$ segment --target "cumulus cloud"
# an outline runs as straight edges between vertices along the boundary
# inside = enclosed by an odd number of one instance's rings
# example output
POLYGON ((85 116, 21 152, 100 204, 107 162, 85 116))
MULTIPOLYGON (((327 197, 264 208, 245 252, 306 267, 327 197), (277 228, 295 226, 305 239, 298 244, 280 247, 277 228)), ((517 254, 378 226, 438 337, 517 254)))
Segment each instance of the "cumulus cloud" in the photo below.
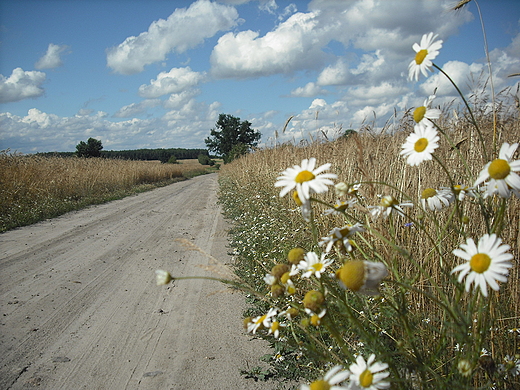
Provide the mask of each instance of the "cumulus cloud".
MULTIPOLYGON (((0 114, 0 148, 27 153, 42 151, 73 151, 79 141, 92 137, 102 140, 105 150, 118 150, 125 149, 182 147, 191 148, 204 148, 203 141, 218 118, 220 103, 216 102, 209 104, 187 97, 173 109, 162 116, 143 119, 133 117, 125 120, 115 121, 109 118, 106 112, 81 109, 76 115, 64 117, 42 111, 35 108, 30 109, 26 116, 17 116, 8 112, 0 114)), ((134 105, 130 104, 120 110, 121 114, 139 114, 140 109, 161 104, 160 99, 150 99, 134 105)))
POLYGON ((170 95, 169 97, 163 104, 165 108, 171 110, 180 109, 186 105, 196 96, 200 94, 200 90, 196 89, 191 89, 189 90, 185 90, 179 93, 175 93, 170 95))
POLYGON ((205 73, 200 73, 192 71, 190 67, 186 67, 184 68, 173 68, 168 72, 161 72, 155 80, 151 80, 149 85, 142 84, 139 88, 139 96, 147 98, 156 98, 167 94, 178 93, 184 90, 195 86, 205 78, 205 73))
POLYGON ((318 27, 318 13, 312 12, 308 13, 296 13, 261 38, 258 33, 250 30, 237 33, 228 33, 221 37, 214 48, 210 58, 213 73, 216 77, 225 78, 244 78, 265 76, 280 73, 290 73, 297 70, 308 69, 314 69, 322 64, 326 55, 321 49, 330 39, 329 35, 331 28, 327 26, 318 27))
MULTIPOLYGON (((443 69, 457 85, 465 95, 472 91, 472 80, 477 80, 485 68, 483 64, 477 63, 468 64, 460 61, 450 61, 443 65, 443 69)), ((432 94, 435 90, 437 96, 452 96, 457 95, 457 93, 451 82, 441 73, 434 73, 420 85, 420 91, 426 95, 432 94)))
POLYGON ((51 43, 48 46, 47 52, 36 62, 35 67, 37 69, 47 69, 59 67, 63 65, 61 58, 63 52, 68 49, 68 45, 58 45, 51 43))
POLYGON ((123 74, 134 74, 143 71, 146 65, 165 60, 167 54, 173 51, 181 53, 202 43, 205 39, 213 36, 220 31, 226 31, 237 24, 238 14, 235 8, 228 6, 211 2, 207 0, 200 0, 185 8, 176 9, 166 20, 162 19, 155 21, 149 26, 148 31, 142 33, 138 36, 131 36, 127 38, 120 44, 107 50, 107 66, 111 68, 116 72, 123 74))
POLYGON ((148 99, 138 103, 132 103, 123 107, 116 112, 112 117, 121 118, 129 118, 133 117, 138 116, 146 112, 148 108, 156 107, 162 103, 160 99, 148 99))
POLYGON ((317 83, 324 86, 331 85, 331 86, 338 85, 343 85, 347 83, 351 75, 348 64, 344 58, 340 58, 335 63, 324 68, 319 75, 317 79, 317 83))
POLYGON ((326 94, 329 92, 328 91, 322 88, 321 88, 313 82, 309 82, 303 87, 299 87, 292 91, 291 92, 291 96, 296 97, 313 97, 320 94, 326 94))
POLYGON ((441 37, 451 35, 463 24, 472 18, 472 14, 464 9, 457 13, 446 12, 448 1, 433 2, 428 0, 403 0, 398 3, 379 0, 369 0, 345 2, 320 0, 309 3, 309 12, 304 13, 300 12, 294 14, 262 37, 258 32, 249 30, 236 33, 228 33, 220 38, 211 55, 212 75, 222 78, 251 78, 275 74, 289 74, 301 70, 318 70, 332 55, 328 45, 333 41, 339 42, 347 50, 358 49, 367 53, 357 59, 336 57, 336 64, 329 67, 318 81, 318 85, 345 85, 351 82, 358 83, 361 77, 349 77, 353 75, 376 75, 380 83, 383 77, 400 77, 399 67, 393 66, 396 62, 408 63, 412 44, 428 31, 436 31, 441 37), (434 19, 432 15, 443 15, 434 19), (357 69, 350 70, 352 66, 357 69))
POLYGON ((44 90, 41 86, 45 82, 46 78, 45 73, 38 71, 25 71, 21 68, 15 68, 12 72, 11 76, 7 78, 0 74, 0 103, 14 102, 29 98, 35 98, 44 94, 44 90))

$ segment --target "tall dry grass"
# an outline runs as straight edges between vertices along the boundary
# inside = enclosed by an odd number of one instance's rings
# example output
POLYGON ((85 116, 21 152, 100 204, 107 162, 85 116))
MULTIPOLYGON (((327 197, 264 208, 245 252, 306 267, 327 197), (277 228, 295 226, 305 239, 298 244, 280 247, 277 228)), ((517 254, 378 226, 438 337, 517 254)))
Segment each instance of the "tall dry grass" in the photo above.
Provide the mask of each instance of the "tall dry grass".
MULTIPOLYGON (((426 188, 448 187, 458 184, 471 186, 487 161, 494 158, 503 142, 514 143, 520 141, 520 125, 517 111, 501 110, 495 126, 488 110, 476 111, 476 117, 488 155, 488 160, 484 159, 480 136, 462 112, 454 113, 447 108, 439 127, 448 129, 434 155, 442 164, 436 161, 424 162, 417 167, 410 167, 400 155, 401 147, 413 126, 413 120, 408 114, 400 121, 400 130, 394 133, 378 132, 368 127, 356 134, 333 141, 319 140, 310 143, 286 144, 269 149, 259 150, 222 167, 221 172, 222 201, 235 221, 234 239, 237 255, 248 260, 238 260, 239 267, 247 269, 238 271, 242 277, 252 276, 248 282, 254 285, 261 275, 283 259, 289 248, 300 246, 311 251, 312 231, 303 227, 302 215, 290 197, 278 198, 279 189, 274 187, 277 176, 285 169, 301 162, 305 158, 315 157, 318 165, 332 163, 331 172, 338 174, 338 180, 349 184, 362 183, 359 193, 361 200, 356 207, 360 215, 365 214, 367 219, 360 221, 381 235, 364 235, 364 242, 357 241, 364 252, 373 255, 375 261, 382 260, 405 280, 413 281, 413 286, 425 292, 431 287, 427 278, 420 276, 416 266, 407 257, 413 256, 437 284, 446 287, 446 294, 455 301, 457 293, 449 271, 461 262, 450 253, 466 240, 464 235, 477 239, 488 231, 481 207, 475 201, 460 207, 461 212, 468 222, 462 228, 448 218, 453 217, 448 210, 430 214, 429 218, 435 222, 419 232, 418 226, 405 224, 410 221, 398 217, 391 226, 388 220, 372 220, 366 206, 379 204, 380 196, 392 195, 400 201, 410 201, 416 205, 409 213, 420 224, 425 214, 420 205, 421 192, 426 188), (445 263, 440 265, 438 253, 442 254, 445 263), (423 231, 435 239, 433 243, 423 231), (447 172, 454 182, 449 183, 447 172), (385 246, 385 240, 394 244, 385 246)), ((518 262, 520 243, 520 200, 512 196, 500 237, 510 246, 514 264, 507 284, 502 284, 499 294, 493 296, 488 306, 482 308, 494 319, 489 348, 493 357, 519 353, 520 295, 520 266, 518 262)), ((423 295, 410 290, 407 294, 417 333, 423 336, 424 350, 435 349, 437 333, 431 329, 442 329, 444 315, 441 309, 423 295)), ((321 213, 325 208, 318 207, 315 212, 318 237, 325 237, 331 229, 346 224, 343 216, 324 217, 321 213)), ((333 204, 336 200, 332 190, 320 199, 333 204)), ((401 329, 391 329, 397 337, 407 338, 401 329)), ((455 341, 446 344, 449 351, 456 351, 455 341)), ((260 292, 266 289, 260 280, 255 286, 260 292)), ((449 367, 454 361, 448 361, 438 367, 449 367)))
POLYGON ((19 226, 28 224, 88 205, 118 198, 133 192, 152 188, 159 183, 170 183, 184 178, 188 173, 192 175, 199 171, 206 171, 196 160, 184 160, 179 164, 162 164, 157 162, 119 160, 95 158, 45 157, 34 155, 29 156, 8 154, 4 152, 0 156, 0 232, 19 226))

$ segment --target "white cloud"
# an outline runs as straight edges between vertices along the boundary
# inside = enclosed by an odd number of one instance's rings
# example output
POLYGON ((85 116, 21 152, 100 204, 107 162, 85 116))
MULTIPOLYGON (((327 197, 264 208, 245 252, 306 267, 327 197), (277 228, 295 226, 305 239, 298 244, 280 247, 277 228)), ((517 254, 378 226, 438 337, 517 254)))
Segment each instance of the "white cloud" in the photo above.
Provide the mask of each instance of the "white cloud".
POLYGON ((257 32, 249 30, 236 33, 228 33, 220 38, 211 55, 212 75, 222 78, 250 78, 278 74, 289 74, 301 70, 317 70, 332 56, 331 51, 327 46, 333 40, 342 44, 345 49, 352 53, 352 49, 358 49, 366 53, 358 59, 352 58, 352 54, 348 54, 349 58, 337 57, 337 62, 324 70, 318 85, 343 85, 368 81, 350 75, 365 75, 368 79, 373 73, 377 78, 377 82, 383 81, 383 77, 400 77, 399 67, 393 65, 408 62, 412 44, 420 38, 425 32, 434 31, 442 36, 448 36, 456 31, 458 27, 473 17, 467 9, 456 13, 446 11, 449 0, 440 1, 420 0, 402 0, 398 3, 380 0, 336 1, 320 0, 311 2, 307 13, 297 12, 280 24, 273 30, 262 36, 257 32))
MULTIPOLYGON (((205 148, 203 141, 218 118, 220 103, 216 102, 209 104, 198 102, 194 99, 187 99, 162 117, 141 119, 135 117, 119 121, 110 120, 107 113, 102 111, 95 112, 83 109, 76 115, 69 117, 63 117, 53 114, 46 113, 35 108, 30 109, 26 116, 21 117, 10 113, 0 113, 0 144, 2 149, 9 148, 14 151, 29 153, 41 151, 74 151, 78 142, 93 137, 102 141, 105 150, 112 150, 147 148, 167 148, 172 147, 205 148)), ((153 99, 124 107, 119 111, 129 114, 133 110, 139 115, 139 108, 145 106, 154 106, 161 103, 159 99, 153 99)))
POLYGON ((365 106, 367 105, 376 106, 384 102, 390 102, 393 104, 408 92, 408 88, 402 84, 392 84, 388 82, 384 82, 377 85, 364 85, 349 89, 343 99, 349 102, 350 105, 355 106, 365 106))
MULTIPOLYGON (((472 80, 478 80, 479 76, 485 69, 483 64, 477 63, 469 64, 459 61, 449 61, 441 67, 457 85, 463 94, 467 95, 475 85, 472 85, 472 80)), ((426 95, 432 94, 435 90, 438 97, 446 96, 455 96, 457 93, 451 82, 442 73, 437 72, 426 79, 420 86, 420 91, 426 95)))
POLYGON ((260 1, 259 8, 260 10, 265 11, 269 13, 274 14, 277 9, 278 9, 278 5, 277 5, 275 0, 262 0, 264 1, 260 1))
POLYGON ((296 97, 313 97, 320 94, 326 94, 329 92, 328 91, 322 88, 321 88, 313 82, 309 82, 303 87, 299 87, 292 91, 291 92, 291 96, 296 97))
POLYGON ((0 103, 14 102, 29 98, 35 98, 44 94, 44 89, 40 86, 46 81, 46 74, 39 71, 25 71, 21 68, 15 68, 9 78, 6 78, 2 75, 0 75, 0 103))
POLYGON ((200 0, 185 8, 176 9, 166 20, 162 19, 155 21, 149 26, 148 31, 142 33, 138 36, 131 36, 127 38, 120 44, 107 50, 107 66, 122 74, 134 74, 144 70, 144 66, 165 60, 167 54, 173 51, 181 53, 202 43, 205 39, 213 36, 220 31, 226 31, 237 24, 238 14, 235 8, 211 2, 207 0, 200 0))
POLYGON ((186 105, 190 101, 196 96, 200 94, 200 90, 196 89, 191 89, 189 90, 185 90, 179 93, 171 94, 167 100, 163 104, 165 108, 170 110, 179 109, 186 105))
POLYGON ((339 58, 335 64, 327 66, 319 75, 317 79, 317 83, 324 86, 331 85, 343 85, 347 83, 351 75, 348 64, 344 58, 339 58))
POLYGON ((148 99, 138 103, 132 103, 123 107, 116 112, 112 117, 121 118, 129 118, 141 115, 141 114, 145 113, 148 108, 156 107, 162 103, 160 99, 148 99))
POLYGON ((181 92, 184 90, 195 86, 205 78, 205 74, 192 71, 190 67, 183 68, 173 68, 168 72, 161 72, 155 80, 151 80, 149 85, 142 84, 139 88, 139 96, 147 98, 156 98, 168 94, 181 92))
POLYGON ((37 69, 47 69, 54 68, 64 65, 61 59, 61 55, 64 51, 68 49, 68 45, 58 45, 51 43, 48 46, 47 52, 36 62, 35 67, 37 69))
POLYGON ((290 73, 297 70, 308 69, 314 69, 323 63, 326 55, 321 49, 329 40, 329 27, 318 27, 318 13, 296 13, 263 37, 259 37, 259 33, 250 30, 237 33, 228 33, 220 38, 211 55, 212 73, 216 76, 222 78, 244 78, 265 76, 280 73, 290 73))

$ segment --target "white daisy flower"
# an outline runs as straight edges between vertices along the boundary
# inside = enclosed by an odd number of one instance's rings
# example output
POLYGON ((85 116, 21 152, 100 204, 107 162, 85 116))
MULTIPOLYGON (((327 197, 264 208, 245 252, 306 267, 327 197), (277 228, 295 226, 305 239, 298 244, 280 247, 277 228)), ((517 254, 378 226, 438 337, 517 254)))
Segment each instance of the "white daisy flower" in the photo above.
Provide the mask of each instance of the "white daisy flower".
POLYGON ((264 328, 270 328, 271 324, 271 318, 276 316, 277 314, 278 309, 274 308, 270 308, 268 312, 264 315, 253 318, 247 325, 247 331, 252 333, 255 334, 257 330, 263 327, 264 328))
POLYGON ((422 192, 421 197, 421 203, 424 210, 428 208, 432 211, 440 210, 444 207, 448 207, 454 199, 454 194, 450 189, 446 189, 436 190, 432 188, 427 188, 422 192))
POLYGON ((386 267, 383 263, 358 260, 346 261, 341 268, 337 270, 336 277, 338 280, 341 287, 368 295, 379 295, 379 290, 378 289, 382 279, 389 275, 386 267))
POLYGON ((400 203, 391 195, 386 195, 381 198, 380 205, 376 206, 368 206, 371 215, 374 220, 378 218, 378 217, 382 215, 386 218, 394 211, 401 216, 405 216, 404 212, 403 207, 413 207, 413 203, 408 202, 400 203))
POLYGON ((275 186, 278 187, 283 187, 280 193, 281 198, 295 188, 302 203, 309 199, 312 193, 322 193, 327 191, 327 185, 332 185, 334 184, 331 179, 336 179, 338 175, 330 173, 323 173, 324 171, 329 169, 331 165, 330 163, 325 164, 315 169, 316 162, 316 158, 312 158, 302 160, 301 166, 295 165, 291 168, 286 169, 277 179, 275 186))
POLYGON ((302 278, 307 278, 314 274, 318 278, 320 278, 322 273, 327 267, 333 263, 333 259, 325 259, 326 254, 322 253, 320 259, 315 252, 308 252, 304 257, 304 259, 298 264, 298 268, 303 271, 302 278))
POLYGON ((281 323, 277 320, 276 320, 272 322, 269 328, 268 334, 273 334, 274 338, 277 339, 279 338, 280 331, 280 327, 285 327, 286 325, 281 323))
POLYGON ((344 182, 340 182, 335 185, 335 190, 337 195, 340 196, 345 196, 347 195, 349 190, 349 186, 345 183, 344 182))
POLYGON ((502 245, 502 239, 493 234, 486 234, 479 239, 477 246, 472 238, 468 238, 465 244, 461 244, 460 248, 453 250, 453 254, 467 261, 467 262, 459 265, 452 270, 451 273, 462 271, 458 276, 458 282, 461 283, 466 276, 465 288, 468 293, 471 286, 475 282, 475 287, 479 287, 483 295, 487 297, 487 284, 494 290, 498 292, 499 288, 497 281, 506 283, 509 270, 512 266, 511 259, 513 259, 513 255, 507 252, 511 247, 506 244, 502 245))
POLYGON ((432 154, 438 146, 439 137, 436 130, 430 123, 426 124, 418 123, 414 126, 414 132, 407 137, 406 141, 402 146, 403 150, 399 153, 407 158, 407 164, 411 166, 418 166, 421 162, 433 159, 432 158, 432 154))
POLYGON ((319 313, 316 313, 312 310, 308 308, 305 308, 305 312, 309 315, 310 319, 310 324, 314 325, 312 326, 318 327, 321 323, 321 319, 325 316, 326 312, 326 309, 322 309, 319 313))
POLYGON ((328 209, 323 212, 324 215, 340 215, 346 210, 352 207, 357 203, 357 199, 353 198, 346 201, 342 201, 338 199, 336 203, 333 206, 333 208, 328 209))
POLYGON ((437 33, 435 36, 432 31, 431 33, 423 35, 420 44, 414 43, 412 47, 416 54, 416 55, 409 65, 409 79, 412 80, 418 81, 419 77, 419 73, 421 73, 426 77, 428 77, 427 69, 431 71, 433 65, 432 60, 436 58, 442 46, 443 41, 441 40, 433 41, 438 37, 437 33))
POLYGON ((336 365, 326 373, 323 379, 316 380, 309 385, 305 384, 300 387, 300 390, 328 389, 329 390, 346 390, 349 388, 345 386, 338 386, 343 382, 350 376, 350 372, 348 370, 344 370, 342 366, 336 365))
POLYGON ((383 380, 389 376, 389 372, 383 371, 388 368, 388 364, 379 362, 375 362, 375 355, 373 353, 365 362, 364 358, 360 355, 357 356, 356 363, 351 364, 349 368, 351 372, 350 377, 351 385, 350 389, 362 390, 360 389, 373 390, 387 389, 390 387, 390 383, 383 380))
POLYGON ((460 185, 456 185, 452 188, 445 187, 441 187, 442 190, 451 191, 453 192, 454 197, 461 201, 467 196, 469 197, 476 198, 476 193, 474 188, 472 187, 462 185, 458 184, 460 185))
POLYGON ((361 224, 357 223, 354 225, 347 224, 341 228, 335 228, 328 233, 330 234, 326 237, 322 237, 322 239, 319 243, 320 246, 326 246, 325 250, 326 254, 330 252, 334 244, 340 245, 340 251, 349 252, 353 250, 350 238, 356 233, 365 231, 361 224))
POLYGON ((428 124, 432 124, 431 119, 438 119, 442 113, 440 109, 434 109, 430 108, 431 102, 435 99, 435 95, 430 95, 424 102, 422 106, 416 108, 413 113, 414 122, 419 123, 428 124))
POLYGON ((167 271, 161 270, 157 270, 155 271, 156 277, 156 282, 158 286, 162 285, 166 285, 172 281, 173 279, 169 272, 167 271))
POLYGON ((509 198, 512 192, 518 197, 520 197, 520 176, 514 172, 520 171, 520 160, 512 161, 512 158, 518 146, 518 143, 510 144, 504 143, 500 149, 498 158, 486 164, 481 172, 474 185, 475 187, 489 179, 485 196, 491 196, 497 192, 502 198, 509 198))

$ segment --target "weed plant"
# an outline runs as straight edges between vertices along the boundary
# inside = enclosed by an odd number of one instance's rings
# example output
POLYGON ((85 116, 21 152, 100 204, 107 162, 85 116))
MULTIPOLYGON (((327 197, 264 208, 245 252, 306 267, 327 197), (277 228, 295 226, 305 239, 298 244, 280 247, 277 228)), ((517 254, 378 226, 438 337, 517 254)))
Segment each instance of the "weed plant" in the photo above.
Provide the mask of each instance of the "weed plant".
POLYGON ((117 199, 130 194, 150 189, 205 172, 206 168, 193 161, 197 164, 161 164, 157 162, 136 161, 94 158, 46 157, 35 155, 20 155, 2 151, 0 155, 0 232, 60 215, 66 212, 90 205, 117 199))
MULTIPOLYGON (((520 388, 519 228, 520 162, 514 160, 520 134, 518 111, 511 103, 511 90, 501 91, 490 106, 483 88, 468 98, 461 95, 461 105, 433 108, 433 96, 421 107, 405 112, 396 131, 377 131, 370 127, 334 141, 318 140, 308 143, 286 144, 254 152, 220 168, 220 200, 226 214, 233 222, 231 241, 238 275, 253 304, 243 323, 248 331, 271 341, 275 351, 270 358, 274 375, 280 378, 311 380, 310 389, 348 388, 357 389, 419 389, 520 388)), ((431 33, 413 47, 417 55, 410 65, 410 79, 438 68, 431 62, 442 44, 431 33)))

